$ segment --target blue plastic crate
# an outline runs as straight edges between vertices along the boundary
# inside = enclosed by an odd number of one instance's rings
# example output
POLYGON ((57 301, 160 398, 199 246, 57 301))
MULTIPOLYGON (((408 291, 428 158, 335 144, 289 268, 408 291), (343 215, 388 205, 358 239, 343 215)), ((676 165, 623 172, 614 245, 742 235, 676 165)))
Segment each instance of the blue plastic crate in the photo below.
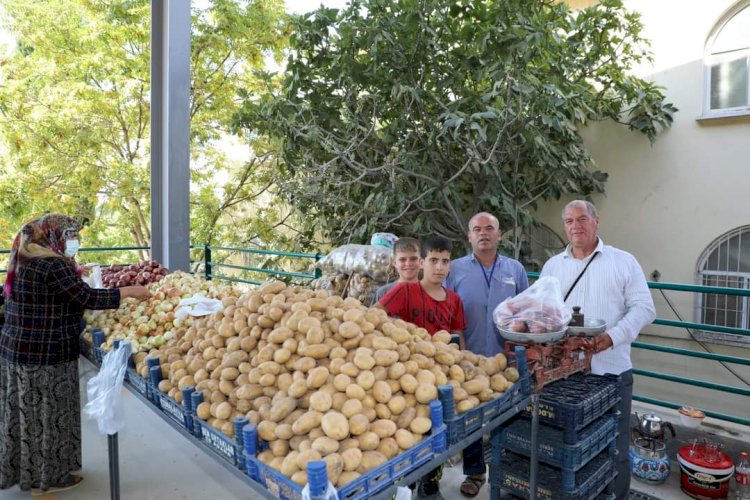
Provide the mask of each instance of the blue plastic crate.
POLYGON ((190 410, 183 404, 177 402, 177 401, 166 394, 162 393, 157 387, 151 387, 152 394, 158 407, 177 424, 181 427, 187 429, 192 429, 192 418, 190 410))
POLYGON ((141 377, 134 368, 129 368, 126 369, 125 379, 129 386, 135 391, 149 399, 151 398, 151 392, 150 387, 146 380, 141 377))
MULTIPOLYGON (((576 472, 597 456, 606 450, 609 456, 614 456, 616 448, 617 426, 617 419, 610 415, 605 415, 585 429, 581 434, 581 441, 575 445, 568 445, 563 443, 563 431, 547 426, 540 426, 539 435, 538 458, 540 462, 560 468, 562 472, 562 490, 571 490, 575 488, 575 480, 576 472)), ((531 449, 531 440, 530 436, 531 424, 525 420, 518 420, 501 431, 500 440, 501 447, 524 456, 529 456, 531 449)), ((490 463, 499 464, 501 448, 493 448, 492 457, 490 463)))
POLYGON ((531 393, 531 385, 530 376, 527 371, 526 349, 519 345, 512 356, 519 372, 519 378, 510 389, 500 396, 460 415, 455 414, 455 402, 453 398, 453 389, 451 385, 443 385, 438 388, 438 396, 443 406, 443 419, 447 427, 447 443, 451 446, 490 422, 495 418, 507 411, 512 407, 526 399, 531 393))
MULTIPOLYGON (((540 422, 549 425, 564 429, 564 440, 566 444, 575 444, 579 441, 578 432, 598 418, 614 409, 619 400, 618 391, 619 376, 610 375, 584 375, 579 373, 573 375, 567 379, 558 381, 546 386, 540 394, 539 411, 540 422)), ((532 409, 530 404, 525 410, 524 415, 530 418, 532 409)))
MULTIPOLYGON (((396 480, 430 461, 445 450, 446 427, 443 425, 427 437, 411 448, 381 465, 369 471, 347 484, 337 489, 337 495, 340 500, 358 500, 370 498, 374 494, 392 484, 396 480)), ((300 500, 303 488, 284 475, 258 460, 256 456, 245 454, 246 469, 249 476, 260 483, 281 500, 300 500)))
POLYGON ((238 441, 242 439, 231 438, 220 431, 212 427, 208 423, 197 418, 193 418, 192 422, 195 433, 207 447, 223 460, 237 467, 243 467, 244 463, 244 458, 242 455, 242 448, 238 441))
MULTIPOLYGON (((537 487, 537 498, 541 500, 593 500, 610 486, 616 474, 613 459, 605 452, 597 456, 576 473, 575 487, 567 490, 562 487, 562 471, 546 465, 539 464, 537 487)), ((490 464, 489 472, 490 482, 494 486, 493 491, 498 491, 502 488, 519 497, 526 498, 530 497, 529 468, 529 460, 513 453, 508 452, 504 454, 500 465, 490 464)))

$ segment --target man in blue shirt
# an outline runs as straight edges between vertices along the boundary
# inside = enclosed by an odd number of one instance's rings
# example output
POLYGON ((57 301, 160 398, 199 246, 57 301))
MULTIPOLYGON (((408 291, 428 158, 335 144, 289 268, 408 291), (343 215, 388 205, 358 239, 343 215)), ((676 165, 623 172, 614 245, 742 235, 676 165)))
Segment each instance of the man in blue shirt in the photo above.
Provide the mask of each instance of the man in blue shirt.
MULTIPOLYGON (((502 235, 499 226, 498 219, 490 213, 480 212, 473 216, 469 222, 468 239, 472 247, 472 253, 451 262, 451 270, 445 285, 456 292, 462 299, 467 327, 464 333, 467 349, 479 355, 493 356, 503 351, 503 346, 498 338, 491 314, 496 306, 506 298, 514 296, 528 288, 528 280, 526 272, 522 264, 515 260, 498 254, 498 246, 502 235)), ((477 495, 485 480, 486 466, 484 462, 482 439, 466 447, 463 453, 463 472, 467 476, 461 486, 461 492, 464 496, 473 497, 477 495)))

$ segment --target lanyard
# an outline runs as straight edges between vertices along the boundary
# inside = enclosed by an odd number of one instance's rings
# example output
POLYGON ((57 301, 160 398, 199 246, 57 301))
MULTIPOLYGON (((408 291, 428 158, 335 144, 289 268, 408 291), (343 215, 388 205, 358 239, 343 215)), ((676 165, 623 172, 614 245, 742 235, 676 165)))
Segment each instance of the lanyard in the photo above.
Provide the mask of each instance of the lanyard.
POLYGON ((491 289, 492 277, 493 277, 496 266, 497 259, 497 255, 496 255, 492 265, 491 271, 488 276, 483 264, 477 259, 484 276, 487 285, 488 291, 488 295, 491 289))

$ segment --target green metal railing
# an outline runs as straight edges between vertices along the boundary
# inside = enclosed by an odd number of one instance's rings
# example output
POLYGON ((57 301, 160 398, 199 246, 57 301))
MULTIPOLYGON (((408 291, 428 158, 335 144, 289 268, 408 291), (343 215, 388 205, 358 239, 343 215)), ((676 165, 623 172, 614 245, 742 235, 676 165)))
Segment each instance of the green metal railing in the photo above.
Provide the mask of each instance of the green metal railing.
MULTIPOLYGON (((283 269, 274 269, 266 264, 245 266, 225 261, 233 254, 253 255, 262 258, 270 258, 276 263, 297 260, 316 262, 324 255, 317 253, 280 252, 271 250, 226 247, 205 245, 191 245, 191 253, 200 252, 200 257, 190 261, 195 267, 194 272, 200 272, 208 279, 218 279, 255 285, 262 283, 262 278, 269 276, 302 280, 310 280, 320 277, 320 270, 316 269, 312 272, 294 271, 283 269), (221 253, 223 259, 219 262, 215 258, 217 253, 221 253), (237 272, 229 276, 228 272, 237 272)), ((750 388, 746 388, 706 381, 638 368, 633 369, 634 374, 687 386, 697 387, 728 394, 732 397, 750 397, 750 388)), ((639 341, 632 344, 633 348, 660 352, 672 355, 710 360, 721 363, 750 366, 749 358, 665 346, 639 341)), ((750 290, 724 287, 713 287, 673 283, 649 282, 649 288, 657 290, 750 297, 750 290)), ((750 330, 657 318, 653 324, 667 327, 725 333, 750 337, 750 330)), ((708 416, 750 426, 748 415, 730 415, 701 408, 708 416)), ((678 408, 683 405, 673 402, 635 394, 635 400, 668 408, 678 408)), ((81 248, 81 252, 103 252, 148 250, 148 247, 81 248)), ((539 273, 529 273, 529 278, 538 279, 539 273)), ((0 255, 10 253, 6 250, 0 250, 0 255)), ((293 267, 303 268, 308 266, 302 265, 293 267)))

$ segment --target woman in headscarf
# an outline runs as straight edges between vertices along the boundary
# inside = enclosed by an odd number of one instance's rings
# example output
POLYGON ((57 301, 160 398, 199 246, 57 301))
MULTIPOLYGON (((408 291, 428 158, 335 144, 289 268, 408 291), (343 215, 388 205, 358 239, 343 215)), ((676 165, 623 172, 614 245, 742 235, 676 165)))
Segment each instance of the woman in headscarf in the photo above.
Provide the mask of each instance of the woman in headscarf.
POLYGON ((81 483, 82 477, 71 473, 81 468, 81 426, 78 367, 80 329, 83 309, 111 309, 119 307, 121 299, 128 297, 143 299, 151 296, 146 287, 138 286, 115 289, 92 289, 82 281, 80 268, 74 260, 78 247, 78 234, 82 226, 75 219, 59 214, 46 214, 25 224, 13 242, 9 267, 3 289, 5 301, 5 321, 0 334, 0 491, 18 484, 23 491, 31 489, 33 495, 69 489, 81 483))

